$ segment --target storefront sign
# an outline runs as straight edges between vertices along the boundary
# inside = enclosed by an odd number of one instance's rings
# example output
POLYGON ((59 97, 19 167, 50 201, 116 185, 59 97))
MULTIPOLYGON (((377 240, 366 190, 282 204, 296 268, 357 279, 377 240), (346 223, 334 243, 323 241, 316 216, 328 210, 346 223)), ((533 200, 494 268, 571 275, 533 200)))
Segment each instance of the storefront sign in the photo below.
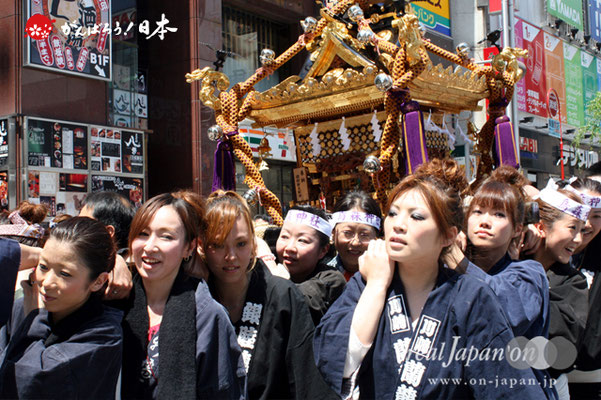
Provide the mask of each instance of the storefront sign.
POLYGON ((111 0, 95 0, 83 1, 61 0, 26 0, 27 10, 25 17, 28 21, 42 18, 53 21, 49 34, 45 37, 30 35, 26 38, 26 65, 60 72, 110 81, 112 56, 111 49, 111 0))
POLYGON ((420 22, 427 26, 429 28, 439 33, 451 37, 450 22, 450 17, 449 0, 439 0, 431 3, 427 2, 413 3, 411 4, 420 22))
POLYGON ((546 118, 547 117, 546 102, 546 82, 544 56, 544 33, 541 29, 521 20, 517 20, 516 27, 516 47, 523 48, 528 50, 528 57, 520 60, 526 64, 526 72, 523 79, 516 83, 516 91, 519 110, 546 118))
MULTIPOLYGON (((569 144, 564 144, 563 165, 575 167, 580 169, 584 169, 588 168, 595 163, 599 161, 599 155, 597 151, 586 150, 581 148, 576 148, 569 144)), ((560 166, 561 160, 561 156, 557 160, 556 164, 560 166)))
POLYGON ((57 168, 83 170, 88 170, 87 133, 87 125, 75 124, 49 120, 41 120, 29 118, 27 121, 27 141, 28 165, 35 167, 57 168))
POLYGON ((588 10, 589 20, 589 31, 592 38, 598 42, 601 42, 601 0, 589 0, 588 2, 589 6, 588 10))
POLYGON ((8 145, 8 119, 2 119, 0 122, 0 167, 8 165, 8 156, 9 152, 8 145))
POLYGON ((294 143, 293 131, 286 129, 276 129, 272 128, 254 129, 249 126, 239 126, 239 133, 249 144, 253 153, 253 157, 259 157, 258 148, 263 138, 267 138, 272 156, 266 158, 268 159, 296 162, 296 151, 294 143))
POLYGON ((538 143, 536 139, 526 138, 528 137, 520 137, 520 151, 524 151, 532 153, 538 153, 538 143))
POLYGON ((574 26, 583 31, 583 15, 582 0, 547 0, 547 9, 548 13, 564 21, 569 24, 574 26))

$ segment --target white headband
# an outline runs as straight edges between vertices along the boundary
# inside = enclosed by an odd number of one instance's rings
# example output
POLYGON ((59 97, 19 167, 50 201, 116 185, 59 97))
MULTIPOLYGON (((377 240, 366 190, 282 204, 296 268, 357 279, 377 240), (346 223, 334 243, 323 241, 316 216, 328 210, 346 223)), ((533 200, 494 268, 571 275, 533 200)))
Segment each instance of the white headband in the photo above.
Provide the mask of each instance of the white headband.
POLYGON ((550 178, 546 187, 536 196, 544 202, 557 209, 582 221, 586 221, 588 217, 591 208, 587 205, 576 202, 558 191, 558 185, 550 178))
POLYGON ((381 219, 375 215, 361 212, 353 211, 340 211, 342 212, 337 212, 332 215, 332 227, 339 223, 359 223, 369 225, 373 227, 377 230, 380 230, 381 219))
POLYGON ((581 192, 577 189, 571 186, 572 185, 568 185, 564 188, 580 196, 584 204, 588 206, 592 209, 600 209, 601 207, 601 196, 591 196, 581 192))
POLYGON ((306 225, 324 234, 330 238, 332 230, 332 225, 326 220, 317 215, 299 210, 291 210, 286 214, 285 222, 289 221, 293 223, 298 223, 306 225))

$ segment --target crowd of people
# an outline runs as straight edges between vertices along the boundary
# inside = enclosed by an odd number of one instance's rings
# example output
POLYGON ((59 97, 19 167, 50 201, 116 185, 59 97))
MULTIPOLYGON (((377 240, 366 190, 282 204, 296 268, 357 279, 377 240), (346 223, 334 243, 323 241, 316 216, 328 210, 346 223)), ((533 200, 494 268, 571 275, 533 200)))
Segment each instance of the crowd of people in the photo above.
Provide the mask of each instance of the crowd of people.
POLYGON ((301 205, 288 210, 282 227, 270 225, 268 216, 253 216, 245 200, 233 191, 216 191, 206 198, 187 190, 155 195, 136 210, 128 200, 113 191, 88 194, 78 216, 58 216, 45 228, 46 209, 26 202, 0 217, 0 398, 249 399, 489 399, 514 397, 521 399, 601 399, 601 293, 599 232, 601 228, 601 167, 595 164, 586 177, 549 183, 540 192, 515 169, 501 165, 485 180, 469 185, 462 168, 451 159, 434 159, 401 180, 390 192, 384 211, 369 194, 355 190, 345 194, 331 212, 301 205))

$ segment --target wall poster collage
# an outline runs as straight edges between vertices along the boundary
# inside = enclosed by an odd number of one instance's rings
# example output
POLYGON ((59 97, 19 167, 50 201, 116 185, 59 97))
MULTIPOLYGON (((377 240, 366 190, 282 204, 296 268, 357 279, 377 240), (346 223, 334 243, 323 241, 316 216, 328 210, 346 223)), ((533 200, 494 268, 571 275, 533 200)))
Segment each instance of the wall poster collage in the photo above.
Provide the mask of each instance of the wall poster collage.
MULTIPOLYGON (((27 118, 27 126, 28 198, 30 202, 47 205, 50 217, 65 213, 72 215, 77 215, 88 192, 103 190, 120 192, 134 204, 139 205, 144 201, 144 191, 143 178, 145 170, 144 163, 144 136, 143 132, 123 131, 116 128, 33 118, 27 118)), ((2 194, 2 177, 0 173, 0 202, 2 194)))

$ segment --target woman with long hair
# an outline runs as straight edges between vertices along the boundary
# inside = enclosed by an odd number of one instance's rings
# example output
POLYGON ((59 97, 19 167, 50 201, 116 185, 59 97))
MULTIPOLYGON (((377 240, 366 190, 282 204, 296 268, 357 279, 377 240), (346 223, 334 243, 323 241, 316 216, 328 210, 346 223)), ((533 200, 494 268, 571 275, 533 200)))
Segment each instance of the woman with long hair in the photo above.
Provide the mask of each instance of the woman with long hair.
POLYGON ((346 283, 343 275, 333 267, 327 265, 326 257, 330 249, 330 239, 332 227, 324 211, 308 206, 297 206, 288 211, 276 244, 276 251, 279 260, 289 272, 291 281, 296 283, 303 294, 316 326, 322 317, 330 306, 341 294, 346 283))
MULTIPOLYGON (((63 222, 54 227, 40 254, 38 264, 28 281, 23 281, 24 297, 14 302, 11 321, 0 330, 0 398, 89 398, 114 399, 121 361, 122 345, 121 312, 102 305, 101 297, 114 263, 116 251, 114 242, 103 224, 85 217, 77 217, 63 222), (92 371, 104 371, 100 373, 89 373, 92 371)), ((10 263, 2 263, 3 282, 9 275, 13 280, 4 289, 2 307, 11 306, 10 298, 14 293, 14 283, 16 268, 9 269, 10 263)))
POLYGON ((359 263, 359 258, 367 249, 369 242, 380 236, 382 219, 380 208, 377 202, 366 193, 361 191, 350 191, 336 204, 332 217, 334 246, 338 255, 328 264, 337 268, 344 276, 347 281, 358 271, 359 263))
POLYGON ((334 393, 328 388, 316 367, 313 355, 312 342, 314 328, 309 311, 300 292, 291 281, 272 275, 261 259, 256 257, 256 245, 250 211, 244 200, 237 193, 217 191, 209 196, 206 215, 207 227, 203 236, 203 246, 209 272, 209 286, 214 297, 225 307, 234 326, 241 348, 247 374, 247 386, 249 399, 311 399, 333 397, 334 393))
POLYGON ((460 193, 467 185, 463 171, 454 160, 431 160, 419 167, 414 174, 404 178, 390 193, 384 225, 385 240, 372 241, 360 262, 360 272, 350 280, 343 294, 325 315, 316 331, 314 345, 318 367, 331 387, 344 397, 433 399, 446 398, 470 398, 485 399, 515 396, 519 398, 543 398, 544 394, 530 369, 521 370, 511 367, 505 358, 472 357, 471 362, 456 356, 456 349, 472 349, 482 356, 505 348, 514 337, 494 293, 485 283, 468 275, 461 275, 443 266, 441 257, 455 240, 463 221, 460 193), (491 382, 502 376, 520 383, 512 388, 503 385, 477 384, 482 381, 491 382), (457 378, 458 385, 445 383, 445 378, 457 378))
POLYGON ((199 196, 190 192, 176 192, 158 195, 149 200, 137 211, 130 229, 130 254, 134 261, 137 272, 123 324, 124 332, 124 342, 122 398, 150 399, 163 398, 221 398, 236 399, 244 397, 245 372, 240 349, 225 310, 211 297, 207 284, 187 276, 185 269, 193 265, 197 254, 197 245, 204 227, 204 202, 199 196))

